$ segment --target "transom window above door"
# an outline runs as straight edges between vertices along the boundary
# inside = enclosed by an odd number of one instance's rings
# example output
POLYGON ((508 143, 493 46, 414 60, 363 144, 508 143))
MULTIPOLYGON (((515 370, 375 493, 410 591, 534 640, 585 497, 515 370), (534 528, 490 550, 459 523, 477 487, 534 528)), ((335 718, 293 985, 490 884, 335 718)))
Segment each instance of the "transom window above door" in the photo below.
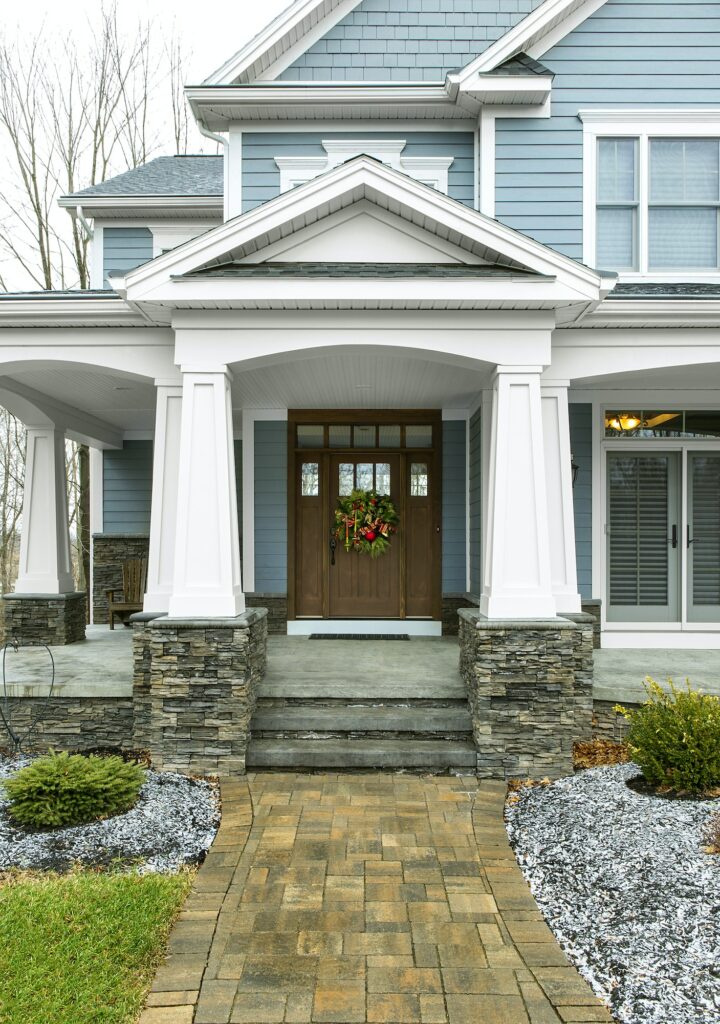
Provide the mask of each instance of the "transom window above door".
POLYGON ((606 438, 639 438, 643 439, 662 438, 701 438, 716 439, 720 438, 720 411, 686 410, 643 410, 635 408, 622 410, 606 410, 604 421, 606 438))
POLYGON ((341 450, 364 449, 429 449, 433 447, 433 427, 432 423, 420 424, 367 423, 363 424, 298 424, 296 428, 296 446, 301 449, 324 449, 341 450))

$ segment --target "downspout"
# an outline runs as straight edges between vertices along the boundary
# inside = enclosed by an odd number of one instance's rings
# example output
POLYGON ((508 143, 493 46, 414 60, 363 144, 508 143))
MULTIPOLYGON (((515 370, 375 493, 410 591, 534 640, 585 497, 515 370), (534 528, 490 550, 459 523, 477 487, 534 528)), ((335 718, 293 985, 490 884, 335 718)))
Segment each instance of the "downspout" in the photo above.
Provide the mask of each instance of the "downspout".
POLYGON ((77 205, 75 209, 75 217, 81 224, 86 234, 87 239, 91 241, 93 240, 94 234, 93 230, 84 215, 81 205, 77 205))
POLYGON ((196 121, 200 134, 223 147, 223 156, 224 186, 223 190, 224 206, 224 220, 228 220, 229 182, 229 139, 222 135, 211 131, 199 120, 196 121))

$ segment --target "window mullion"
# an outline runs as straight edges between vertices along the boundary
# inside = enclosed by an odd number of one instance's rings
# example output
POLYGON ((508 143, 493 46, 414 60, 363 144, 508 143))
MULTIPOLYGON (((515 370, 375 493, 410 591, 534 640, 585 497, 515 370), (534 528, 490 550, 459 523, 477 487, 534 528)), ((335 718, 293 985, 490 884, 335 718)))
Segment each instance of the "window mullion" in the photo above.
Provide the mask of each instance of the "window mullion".
POLYGON ((649 198, 649 143, 647 133, 640 135, 638 142, 638 219, 637 234, 638 256, 638 269, 640 273, 647 274, 649 262, 648 255, 648 226, 649 216, 648 212, 649 198))

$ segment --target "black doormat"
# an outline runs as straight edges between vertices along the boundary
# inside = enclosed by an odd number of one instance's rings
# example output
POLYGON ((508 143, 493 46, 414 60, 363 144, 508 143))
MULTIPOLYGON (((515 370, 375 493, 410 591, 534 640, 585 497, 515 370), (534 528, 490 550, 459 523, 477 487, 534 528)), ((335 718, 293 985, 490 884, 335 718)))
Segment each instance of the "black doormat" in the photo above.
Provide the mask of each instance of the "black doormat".
POLYGON ((393 641, 409 641, 411 637, 407 634, 334 634, 317 633, 308 635, 310 640, 370 640, 393 641))

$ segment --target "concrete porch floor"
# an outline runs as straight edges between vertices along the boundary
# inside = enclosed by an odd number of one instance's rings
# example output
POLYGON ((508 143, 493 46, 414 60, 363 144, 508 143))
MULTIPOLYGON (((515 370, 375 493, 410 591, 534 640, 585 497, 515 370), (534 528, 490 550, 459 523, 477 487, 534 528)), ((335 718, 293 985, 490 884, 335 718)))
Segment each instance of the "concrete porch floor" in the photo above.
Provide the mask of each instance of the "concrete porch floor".
MULTIPOLYGON (((260 696, 324 697, 330 695, 351 699, 357 692, 357 675, 363 675, 363 696, 398 699, 464 698, 465 692, 458 670, 457 638, 412 638, 408 641, 336 640, 310 640, 306 637, 273 636, 269 638, 269 670, 260 690, 260 696)), ((601 649, 594 652, 595 676, 594 692, 597 699, 633 701, 643 699, 642 681, 648 674, 662 683, 669 677, 682 685, 687 677, 695 688, 720 695, 720 652, 711 650, 686 651, 663 649, 601 649)), ((120 627, 111 632, 106 625, 88 626, 86 642, 52 649, 56 667, 56 694, 71 696, 129 696, 132 688, 131 630, 120 627)), ((8 650, 6 658, 7 679, 11 695, 43 696, 49 681, 49 660, 44 650, 23 649, 18 653, 8 650)))

